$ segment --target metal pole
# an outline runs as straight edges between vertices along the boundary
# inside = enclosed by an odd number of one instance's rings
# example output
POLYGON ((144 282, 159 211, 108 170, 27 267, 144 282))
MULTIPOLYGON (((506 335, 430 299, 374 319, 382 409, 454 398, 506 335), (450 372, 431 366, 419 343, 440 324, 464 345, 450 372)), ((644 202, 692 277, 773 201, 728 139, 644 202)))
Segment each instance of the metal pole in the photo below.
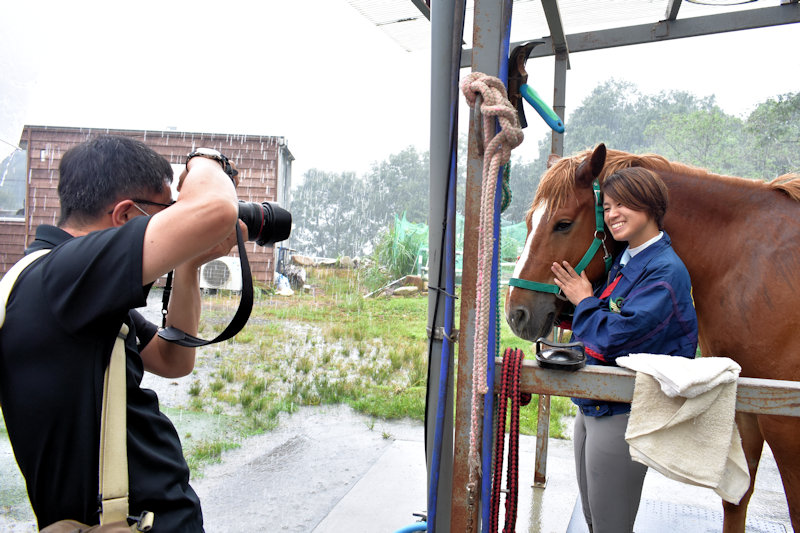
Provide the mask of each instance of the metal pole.
MULTIPOLYGON (((553 109, 563 122, 565 122, 565 106, 566 74, 568 59, 567 54, 562 52, 558 52, 555 57, 554 89, 553 102, 553 109)), ((552 131, 552 139, 551 152, 563 158, 564 152, 564 133, 560 133, 552 131)))
MULTIPOLYGON (((452 284, 455 276, 455 181, 453 147, 457 139, 458 80, 465 5, 464 0, 432 0, 431 5, 431 118, 430 141, 429 282, 431 286, 446 289, 452 284)), ((436 479, 434 520, 428 524, 428 531, 448 531, 450 520, 450 498, 452 490, 453 432, 453 349, 451 340, 441 338, 446 325, 446 305, 442 304, 446 297, 439 291, 432 289, 429 293, 428 315, 431 332, 426 411, 426 456, 430 492, 433 475, 436 479), (437 414, 441 415, 439 442, 435 442, 437 414), (447 387, 441 399, 440 388, 441 380, 446 380, 447 387), (434 465, 434 454, 438 460, 434 465)))
MULTIPOLYGON (((471 501, 467 488, 469 477, 468 463, 472 398, 472 373, 474 346, 476 298, 478 229, 479 225, 482 166, 482 157, 478 155, 478 145, 475 133, 475 116, 471 112, 469 136, 466 193, 462 284, 460 304, 460 331, 456 403, 455 446, 454 450, 452 515, 450 531, 476 531, 479 524, 480 494, 479 489, 471 501)), ((504 22, 510 19, 511 1, 498 2, 494 0, 474 0, 474 11, 472 70, 492 76, 499 76, 501 62, 507 61, 507 56, 503 54, 504 22)))

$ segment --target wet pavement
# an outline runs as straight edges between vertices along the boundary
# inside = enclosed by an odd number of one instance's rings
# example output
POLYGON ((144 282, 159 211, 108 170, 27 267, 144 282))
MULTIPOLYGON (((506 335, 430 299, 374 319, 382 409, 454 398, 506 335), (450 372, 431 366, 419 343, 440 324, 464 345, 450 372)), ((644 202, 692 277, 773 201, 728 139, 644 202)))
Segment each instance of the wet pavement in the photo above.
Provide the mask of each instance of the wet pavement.
MULTIPOLYGON (((357 413, 345 406, 304 407, 291 415, 283 415, 278 428, 266 434, 245 439, 239 448, 224 453, 222 463, 206 466, 203 477, 191 482, 202 499, 207 533, 257 531, 310 533, 391 533, 418 520, 413 514, 425 511, 426 475, 422 424, 414 421, 379 421, 357 413)), ((520 449, 519 509, 516 530, 540 533, 582 532, 579 521, 570 525, 577 494, 571 441, 550 439, 545 490, 531 488, 535 456, 535 437, 521 436, 520 449)), ((721 532, 721 506, 719 497, 709 489, 680 484, 651 471, 647 474, 637 526, 637 532, 721 532)), ((757 489, 750 506, 748 532, 764 533, 791 531, 786 503, 773 458, 766 449, 757 481, 757 489)), ((3 500, 0 504, 0 531, 19 533, 36 531, 28 506, 8 503, 9 492, 24 491, 6 440, 0 438, 0 476, 3 500)))
MULTIPOLYGON (((207 467, 203 478, 193 483, 203 502, 208 533, 254 531, 333 533, 391 533, 418 520, 413 514, 426 511, 426 474, 422 424, 410 421, 376 421, 342 406, 305 408, 283 419, 277 431, 245 441, 240 449, 225 453, 223 463, 207 467)), ((584 532, 586 527, 572 516, 577 496, 571 441, 553 439, 549 441, 546 489, 532 489, 536 437, 520 437, 519 508, 515 531, 535 533, 584 532)), ((642 533, 721 532, 721 500, 712 490, 678 483, 651 470, 647 473, 636 531, 642 533)), ((757 489, 749 508, 748 533, 791 532, 786 502, 774 460, 766 449, 757 481, 757 489)))

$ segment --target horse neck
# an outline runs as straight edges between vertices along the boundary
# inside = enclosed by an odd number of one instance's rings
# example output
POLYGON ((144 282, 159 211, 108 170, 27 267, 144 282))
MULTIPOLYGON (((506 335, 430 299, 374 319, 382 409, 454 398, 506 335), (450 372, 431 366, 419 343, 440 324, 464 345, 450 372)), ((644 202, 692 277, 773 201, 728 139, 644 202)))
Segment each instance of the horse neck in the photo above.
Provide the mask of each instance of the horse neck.
POLYGON ((752 192, 744 180, 713 175, 697 176, 673 172, 659 174, 669 189, 669 206, 665 220, 665 229, 673 241, 673 246, 691 272, 699 268, 707 268, 713 264, 717 264, 733 254, 725 253, 726 249, 735 248, 742 237, 741 233, 736 230, 748 206, 752 204, 752 192))

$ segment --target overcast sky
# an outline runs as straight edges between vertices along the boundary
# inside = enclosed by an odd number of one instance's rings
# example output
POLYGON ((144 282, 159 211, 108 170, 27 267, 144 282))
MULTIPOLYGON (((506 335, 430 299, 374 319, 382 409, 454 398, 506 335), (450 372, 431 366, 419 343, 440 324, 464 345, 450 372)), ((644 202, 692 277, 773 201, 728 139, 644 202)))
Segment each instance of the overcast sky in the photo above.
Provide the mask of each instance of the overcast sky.
MULTIPOLYGON (((218 2, 176 0, 124 3, 92 0, 77 2, 27 0, 0 4, 0 140, 16 144, 24 124, 82 127, 188 131, 285 136, 294 157, 295 182, 310 168, 363 173, 374 163, 410 145, 428 149, 430 80, 429 52, 406 52, 342 0, 229 0, 218 2)), ((567 80, 567 129, 570 111, 598 84, 610 78, 632 81, 646 94, 679 88, 701 96, 715 95, 723 110, 743 117, 765 98, 800 90, 800 24, 572 55, 567 80)), ((552 98, 553 62, 549 58, 528 61, 529 82, 547 101, 552 98)), ((537 142, 547 131, 530 110, 525 144, 516 153, 535 158, 537 142)), ((0 157, 13 149, 0 142, 0 157)), ((461 116, 468 114, 462 98, 461 116)))

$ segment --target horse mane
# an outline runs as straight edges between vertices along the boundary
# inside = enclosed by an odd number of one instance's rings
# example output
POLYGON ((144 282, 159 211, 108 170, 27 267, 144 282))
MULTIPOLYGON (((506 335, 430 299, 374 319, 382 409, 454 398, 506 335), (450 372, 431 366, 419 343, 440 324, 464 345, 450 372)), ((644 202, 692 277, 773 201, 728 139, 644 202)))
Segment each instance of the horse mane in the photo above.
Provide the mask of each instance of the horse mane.
MULTIPOLYGON (((621 151, 608 149, 605 164, 598 181, 602 184, 606 177, 624 168, 641 167, 658 172, 678 172, 685 175, 700 177, 716 177, 722 179, 737 179, 757 187, 762 187, 782 192, 794 200, 800 202, 800 174, 785 174, 767 183, 750 179, 716 175, 705 169, 675 162, 671 162, 662 156, 655 154, 636 155, 621 151)), ((548 218, 551 213, 565 205, 569 198, 573 197, 576 171, 581 163, 592 153, 592 149, 587 149, 572 156, 559 159, 543 174, 535 194, 534 199, 526 216, 528 219, 537 208, 544 207, 548 218)))
POLYGON ((790 173, 778 177, 767 183, 767 186, 772 189, 779 191, 785 194, 795 201, 800 202, 800 174, 796 173, 790 173))

